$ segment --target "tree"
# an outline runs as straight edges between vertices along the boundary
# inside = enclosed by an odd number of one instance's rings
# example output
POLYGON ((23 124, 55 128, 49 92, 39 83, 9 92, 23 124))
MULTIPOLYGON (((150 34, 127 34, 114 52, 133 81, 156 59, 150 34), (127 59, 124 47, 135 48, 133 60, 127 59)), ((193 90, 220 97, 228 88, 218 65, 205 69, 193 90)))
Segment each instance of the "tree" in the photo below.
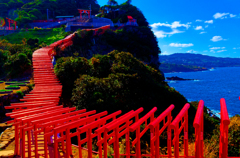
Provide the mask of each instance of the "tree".
POLYGON ((0 3, 0 16, 6 16, 8 12, 8 7, 9 7, 7 3, 0 3))
POLYGON ((127 0, 126 2, 129 6, 131 4, 132 0, 127 0))
POLYGON ((108 3, 106 3, 110 6, 117 6, 119 4, 114 0, 108 0, 108 3))

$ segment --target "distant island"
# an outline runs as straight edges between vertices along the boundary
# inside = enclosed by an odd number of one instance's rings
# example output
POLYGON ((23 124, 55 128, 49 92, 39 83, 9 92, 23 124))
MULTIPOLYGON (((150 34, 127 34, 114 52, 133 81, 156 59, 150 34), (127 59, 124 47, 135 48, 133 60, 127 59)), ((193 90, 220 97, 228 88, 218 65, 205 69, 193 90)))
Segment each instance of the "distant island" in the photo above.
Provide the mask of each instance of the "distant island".
POLYGON ((240 58, 229 58, 215 57, 204 55, 199 54, 179 53, 174 53, 176 54, 168 55, 162 55, 158 58, 160 58, 161 65, 159 68, 162 72, 166 73, 171 72, 182 72, 201 71, 207 70, 209 69, 219 67, 240 67, 240 58))
POLYGON ((208 70, 207 68, 198 66, 188 65, 177 64, 167 63, 161 63, 160 67, 159 67, 161 71, 165 73, 178 72, 187 72, 200 71, 204 71, 208 70))

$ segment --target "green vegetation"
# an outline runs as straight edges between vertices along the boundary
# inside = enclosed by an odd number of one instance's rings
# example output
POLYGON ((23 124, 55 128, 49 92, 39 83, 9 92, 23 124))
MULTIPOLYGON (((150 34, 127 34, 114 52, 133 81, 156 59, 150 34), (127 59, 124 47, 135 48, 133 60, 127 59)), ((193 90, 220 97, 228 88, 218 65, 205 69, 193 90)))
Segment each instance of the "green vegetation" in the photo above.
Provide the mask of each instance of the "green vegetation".
POLYGON ((120 5, 114 0, 109 0, 107 5, 102 6, 100 9, 101 15, 100 13, 99 17, 104 17, 109 18, 115 23, 119 22, 118 21, 122 23, 126 23, 128 20, 127 15, 131 16, 135 19, 136 19, 139 26, 144 26, 149 27, 149 24, 144 16, 140 10, 136 7, 130 4, 130 1, 128 0, 124 3, 120 5))
POLYGON ((0 92, 12 92, 12 90, 7 90, 9 89, 4 90, 6 89, 1 89, 0 92))
POLYGON ((24 83, 20 81, 21 82, 16 81, 13 81, 9 82, 5 82, 5 85, 20 86, 26 86, 27 83, 24 83))
POLYGON ((15 84, 10 84, 13 86, 26 86, 26 83, 17 83, 15 84))
POLYGON ((27 86, 29 90, 29 91, 33 90, 34 84, 27 84, 27 86))
POLYGON ((32 47, 35 47, 43 45, 43 46, 52 44, 53 43, 66 37, 69 33, 64 32, 63 28, 55 28, 53 29, 35 29, 23 30, 17 33, 9 34, 10 35, 0 37, 0 41, 2 38, 2 40, 4 39, 13 44, 21 44, 24 38, 25 39, 26 39, 27 44, 32 47))
POLYGON ((25 81, 21 81, 19 82, 25 83, 29 83, 31 82, 27 80, 25 81))
POLYGON ((12 44, 5 40, 0 40, 0 56, 3 58, 0 58, 0 69, 1 75, 0 77, 6 77, 11 78, 18 77, 22 77, 30 73, 31 71, 31 66, 32 52, 31 48, 26 46, 26 43, 24 43, 24 40, 22 44, 12 44))
POLYGON ((30 76, 32 72, 32 54, 35 50, 59 40, 62 39, 70 33, 63 32, 63 28, 57 28, 53 29, 36 29, 25 31, 21 31, 18 33, 14 33, 0 38, 0 77, 9 78, 19 78, 23 77, 30 76), (7 40, 11 41, 10 44, 7 40))
POLYGON ((16 92, 20 98, 23 98, 24 94, 22 91, 18 91, 16 92))
POLYGON ((13 90, 11 89, 1 89, 0 92, 0 94, 9 94, 13 92, 13 90))
POLYGON ((6 89, 20 89, 20 86, 17 86, 11 85, 5 88, 6 89))
POLYGON ((13 81, 9 82, 5 82, 6 85, 9 85, 19 83, 16 81, 13 81))

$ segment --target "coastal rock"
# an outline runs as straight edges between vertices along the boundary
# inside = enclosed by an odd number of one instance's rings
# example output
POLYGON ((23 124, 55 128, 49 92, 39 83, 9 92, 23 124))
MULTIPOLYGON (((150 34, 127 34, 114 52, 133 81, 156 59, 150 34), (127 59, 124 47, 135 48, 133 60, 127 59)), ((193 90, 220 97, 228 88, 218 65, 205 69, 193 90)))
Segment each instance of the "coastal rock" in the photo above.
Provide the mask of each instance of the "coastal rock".
POLYGON ((176 81, 182 81, 191 80, 195 80, 193 79, 185 79, 175 76, 171 77, 166 77, 167 80, 176 81))

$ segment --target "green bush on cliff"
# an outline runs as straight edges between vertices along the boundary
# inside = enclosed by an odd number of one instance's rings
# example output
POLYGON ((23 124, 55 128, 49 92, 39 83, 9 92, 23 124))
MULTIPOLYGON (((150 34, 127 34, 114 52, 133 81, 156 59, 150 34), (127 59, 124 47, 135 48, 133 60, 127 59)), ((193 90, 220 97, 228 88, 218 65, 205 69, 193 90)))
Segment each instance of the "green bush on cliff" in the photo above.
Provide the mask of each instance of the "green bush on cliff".
POLYGON ((71 97, 72 90, 74 85, 74 81, 78 78, 80 74, 88 74, 90 70, 90 66, 88 63, 87 59, 86 59, 82 57, 75 58, 73 57, 64 57, 66 58, 61 58, 57 60, 57 63, 55 67, 55 72, 60 81, 63 85, 63 96, 68 98, 71 97))
POLYGON ((22 53, 17 53, 8 58, 7 62, 4 65, 4 67, 8 73, 7 75, 10 77, 14 78, 17 77, 22 77, 26 71, 30 71, 32 69, 31 66, 31 60, 29 59, 28 58, 26 54, 22 53))
POLYGON ((0 67, 1 77, 13 78, 18 77, 22 77, 30 73, 32 69, 31 66, 32 53, 33 49, 32 49, 27 45, 25 40, 23 40, 21 44, 12 44, 5 40, 0 40, 0 67))
POLYGON ((76 87, 73 91, 73 95, 72 100, 77 107, 80 108, 95 109, 99 111, 107 110, 112 112, 118 110, 116 109, 121 109, 126 112, 132 109, 136 109, 143 105, 148 110, 154 106, 154 105, 146 107, 145 106, 150 104, 151 102, 155 102, 154 97, 157 98, 157 94, 153 94, 158 90, 153 87, 157 86, 159 88, 164 89, 167 93, 169 92, 163 78, 162 74, 158 71, 150 67, 145 65, 141 62, 132 56, 132 54, 118 51, 114 51, 106 55, 98 55, 94 57, 89 60, 89 64, 91 65, 91 70, 89 74, 83 75, 75 82, 76 87), (149 98, 151 93, 151 99, 149 98))
MULTIPOLYGON (((105 110, 112 112, 121 109, 124 113, 132 109, 137 109, 140 107, 144 107, 146 113, 155 106, 158 107, 158 115, 173 103, 175 107, 173 114, 175 117, 187 101, 184 97, 175 90, 169 87, 164 81, 164 77, 161 72, 145 64, 137 59, 130 53, 115 51, 113 51, 106 55, 96 55, 88 60, 81 57, 80 58, 68 57, 58 59, 55 69, 55 73, 63 85, 63 99, 69 97, 72 91, 72 101, 78 109, 85 108, 89 110, 95 109, 99 112, 105 110), (75 80, 75 86, 73 85, 75 80)), ((189 118, 193 119, 196 111, 194 107, 191 107, 189 113, 189 118)))

